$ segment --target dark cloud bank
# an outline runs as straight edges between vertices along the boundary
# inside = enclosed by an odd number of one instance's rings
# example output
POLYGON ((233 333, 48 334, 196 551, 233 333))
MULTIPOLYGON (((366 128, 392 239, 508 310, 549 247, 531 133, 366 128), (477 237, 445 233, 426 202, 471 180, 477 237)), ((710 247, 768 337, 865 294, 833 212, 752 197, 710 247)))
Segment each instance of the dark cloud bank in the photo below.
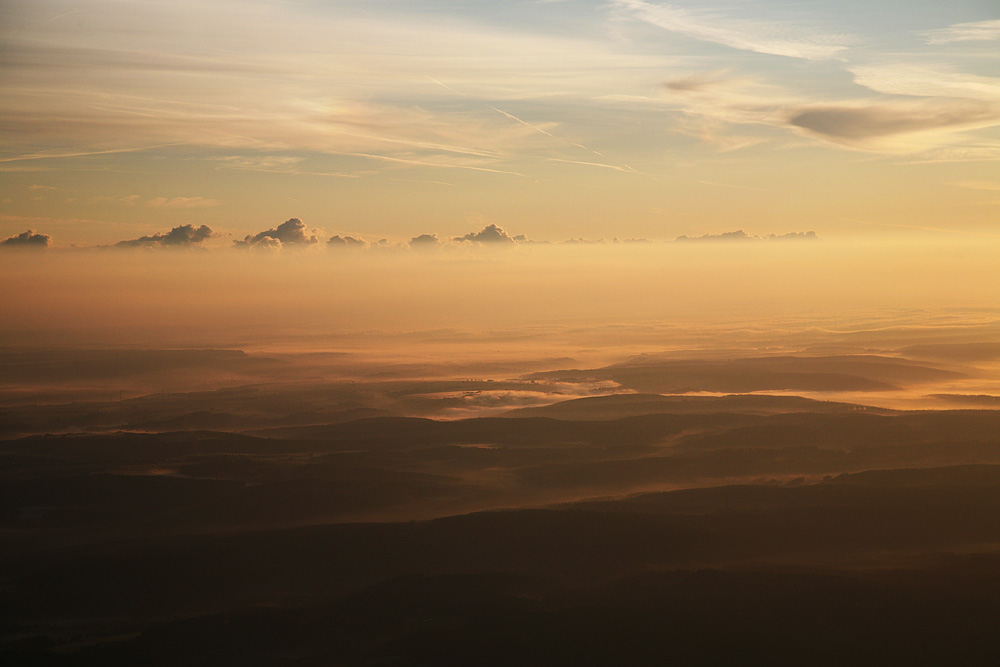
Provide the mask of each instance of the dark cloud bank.
POLYGON ((30 229, 20 234, 10 237, 0 243, 0 247, 11 248, 47 248, 52 238, 48 235, 39 233, 37 234, 30 229))
POLYGON ((676 238, 675 241, 680 242, 704 242, 708 241, 717 242, 734 242, 768 240, 819 240, 814 231, 802 232, 793 232, 780 235, 773 234, 763 237, 748 235, 743 229, 719 234, 707 234, 696 237, 690 237, 683 235, 676 238))
POLYGON ((528 241, 524 235, 510 236, 504 229, 494 224, 489 224, 478 232, 471 232, 463 236, 455 237, 451 240, 458 242, 470 242, 488 244, 495 244, 499 243, 508 244, 528 241))
MULTIPOLYGON (((324 244, 331 249, 377 250, 394 248, 398 249, 427 250, 443 248, 449 245, 492 247, 507 247, 526 244, 548 244, 552 242, 529 239, 523 234, 512 235, 496 224, 489 224, 480 230, 443 240, 435 233, 424 233, 411 238, 409 242, 394 244, 385 239, 370 243, 362 238, 349 235, 332 235, 324 244)), ((234 247, 241 248, 281 249, 286 246, 307 247, 319 244, 319 230, 311 229, 298 218, 292 218, 271 229, 247 236, 243 240, 234 242, 234 247)), ((172 228, 169 232, 154 234, 117 242, 111 247, 120 249, 177 248, 198 248, 205 240, 220 236, 207 225, 196 226, 187 224, 172 228)), ((695 237, 680 235, 675 242, 705 241, 734 242, 772 240, 818 240, 814 231, 752 236, 741 230, 705 235, 695 237)), ((0 242, 0 248, 47 248, 51 242, 51 236, 29 230, 0 242)), ((588 239, 580 237, 558 242, 564 245, 585 245, 651 243, 648 239, 588 239)))
POLYGON ((440 242, 436 234, 422 234, 412 238, 409 243, 411 248, 425 248, 436 247, 440 242))
POLYGON ((910 108, 891 108, 876 106, 855 107, 851 106, 822 106, 801 110, 789 119, 790 124, 804 129, 832 141, 855 144, 903 133, 959 127, 997 119, 998 113, 996 106, 977 102, 964 101, 946 106, 929 106, 910 108))
POLYGON ((212 229, 206 225, 202 225, 196 228, 190 224, 175 227, 167 234, 155 234, 151 236, 143 236, 136 239, 122 241, 115 244, 114 248, 139 248, 170 247, 183 248, 199 246, 205 240, 214 236, 212 229))
POLYGON ((235 246, 243 247, 279 248, 285 245, 302 246, 316 244, 320 241, 313 230, 309 230, 305 224, 299 218, 292 218, 272 229, 266 230, 253 235, 246 236, 243 241, 236 241, 235 246))
POLYGON ((343 236, 335 235, 328 239, 327 245, 332 248, 363 248, 367 246, 367 243, 362 239, 347 235, 343 236))

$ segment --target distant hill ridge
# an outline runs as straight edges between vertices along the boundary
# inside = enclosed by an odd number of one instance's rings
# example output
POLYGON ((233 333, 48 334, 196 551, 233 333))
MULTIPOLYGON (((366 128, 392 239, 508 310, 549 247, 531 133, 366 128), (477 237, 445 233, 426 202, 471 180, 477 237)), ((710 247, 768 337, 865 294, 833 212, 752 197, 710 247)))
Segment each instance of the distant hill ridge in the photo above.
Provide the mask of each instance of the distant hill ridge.
POLYGON ((782 390, 801 391, 883 391, 897 389, 903 384, 943 381, 962 378, 962 373, 900 358, 874 355, 842 355, 838 356, 779 356, 724 359, 666 359, 642 357, 618 364, 592 369, 574 369, 539 372, 528 375, 527 379, 572 382, 614 381, 623 387, 642 393, 676 394, 703 391, 730 393, 782 390))
POLYGON ((697 414, 710 413, 771 414, 791 412, 805 412, 834 413, 864 411, 876 414, 891 414, 895 411, 848 403, 821 401, 802 397, 765 394, 736 394, 721 396, 702 396, 647 394, 640 393, 588 397, 568 400, 545 406, 520 408, 506 412, 503 416, 512 418, 539 417, 580 420, 604 420, 651 414, 697 414))

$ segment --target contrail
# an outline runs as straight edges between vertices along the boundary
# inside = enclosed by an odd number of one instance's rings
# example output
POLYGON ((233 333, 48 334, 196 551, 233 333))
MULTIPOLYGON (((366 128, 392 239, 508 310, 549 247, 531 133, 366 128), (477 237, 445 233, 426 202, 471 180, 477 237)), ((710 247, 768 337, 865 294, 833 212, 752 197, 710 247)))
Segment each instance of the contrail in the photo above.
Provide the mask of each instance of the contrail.
POLYGON ((503 115, 508 118, 550 137, 557 138, 553 134, 539 127, 525 121, 512 114, 487 104, 485 106, 503 115))
POLYGON ((531 178, 524 174, 517 172, 478 167, 467 165, 457 165, 436 163, 423 161, 356 152, 344 152, 339 154, 399 163, 442 168, 459 169, 463 169, 510 175, 526 178, 531 178))
POLYGON ((433 78, 434 77, 426 76, 429 80, 446 89, 454 93, 464 97, 469 96, 449 86, 438 80, 433 78))
POLYGON ((325 172, 307 171, 283 169, 270 169, 257 167, 241 166, 227 166, 224 168, 233 170, 294 175, 333 177, 346 178, 359 178, 358 174, 335 172, 325 172))
POLYGON ((339 132, 343 135, 391 143, 401 144, 411 146, 479 157, 496 158, 500 156, 495 152, 449 145, 377 136, 351 132, 339 132))
POLYGON ((57 154, 46 154, 38 153, 5 158, 0 158, 0 162, 10 162, 28 160, 49 159, 75 157, 121 153, 142 151, 184 144, 188 142, 174 142, 170 143, 149 146, 93 151, 57 154))
MULTIPOLYGON (((581 149, 605 159, 610 159, 606 155, 587 146, 563 138, 553 134, 508 112, 483 102, 484 106, 516 122, 558 141, 581 149)), ((575 162, 579 164, 608 168, 630 173, 642 173, 624 162, 616 161, 619 166, 590 162, 575 162)), ((430 81, 462 97, 471 97, 432 77, 426 76, 430 81)), ((548 161, 555 161, 575 163, 571 160, 560 160, 549 157, 548 161)))
POLYGON ((633 169, 622 166, 605 164, 605 163, 590 162, 555 158, 543 158, 547 161, 598 167, 605 168, 630 173, 638 173, 633 169))
MULTIPOLYGON (((580 148, 598 156, 607 159, 607 156, 597 151, 586 146, 557 136, 510 113, 487 104, 484 105, 489 108, 503 115, 508 118, 561 142, 580 148)), ((581 162, 578 164, 586 164, 616 169, 627 172, 640 173, 630 166, 623 162, 619 162, 619 166, 596 163, 589 163, 581 162)), ((554 161, 574 162, 569 160, 553 160, 554 161)))

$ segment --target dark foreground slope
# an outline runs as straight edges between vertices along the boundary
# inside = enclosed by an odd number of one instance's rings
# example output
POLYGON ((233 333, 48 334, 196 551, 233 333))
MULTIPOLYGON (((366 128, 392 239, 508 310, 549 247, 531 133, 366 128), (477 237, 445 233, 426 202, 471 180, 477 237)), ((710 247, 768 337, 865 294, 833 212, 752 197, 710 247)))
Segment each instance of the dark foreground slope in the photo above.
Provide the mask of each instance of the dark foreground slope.
POLYGON ((210 536, 128 540, 5 559, 3 599, 6 656, 24 664, 660 664, 674 660, 705 665, 720 660, 797 664, 990 662, 1000 650, 995 630, 1000 614, 1000 466, 977 466, 846 474, 814 485, 729 486, 663 493, 542 510, 488 512, 415 523, 333 525, 210 536))
MULTIPOLYGON (((0 543, 6 553, 25 553, 64 546, 143 537, 217 533, 322 523, 426 519, 489 509, 531 507, 640 492, 747 482, 814 481, 830 475, 874 469, 929 467, 975 463, 1000 463, 1000 411, 956 411, 878 415, 821 402, 820 411, 767 414, 706 412, 713 401, 720 409, 740 404, 758 408, 771 397, 723 397, 696 402, 694 414, 646 414, 601 421, 569 421, 544 417, 470 419, 450 422, 408 418, 375 418, 335 424, 268 429, 252 435, 214 432, 130 433, 37 436, 0 442, 0 543)), ((668 401, 671 411, 685 406, 668 401)))
POLYGON ((994 631, 1000 615, 997 577, 969 571, 958 561, 920 572, 829 573, 701 570, 661 573, 624 579, 596 589, 567 589, 557 583, 513 574, 414 576, 397 578, 347 597, 305 605, 260 606, 169 622, 99 644, 69 647, 60 651, 22 650, 7 653, 17 664, 54 665, 537 665, 786 664, 790 665, 995 664, 998 654, 994 631))
POLYGON ((518 416, 449 421, 388 417, 319 423, 289 422, 241 434, 205 431, 42 435, 0 442, 0 660, 18 665, 605 665, 758 663, 799 664, 995 664, 1000 606, 1000 415, 997 411, 883 412, 788 397, 646 397, 585 399, 518 416))

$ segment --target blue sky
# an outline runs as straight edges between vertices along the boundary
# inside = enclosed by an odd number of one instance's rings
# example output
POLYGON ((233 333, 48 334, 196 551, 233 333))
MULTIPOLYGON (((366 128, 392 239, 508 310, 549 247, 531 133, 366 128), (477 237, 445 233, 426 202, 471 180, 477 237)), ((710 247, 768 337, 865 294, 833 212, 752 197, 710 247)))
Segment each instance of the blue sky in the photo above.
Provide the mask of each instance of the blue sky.
POLYGON ((2 77, 0 81, 0 234, 46 228, 58 240, 76 243, 109 242, 186 223, 209 224, 236 237, 296 215, 329 232, 405 239, 420 233, 458 234, 491 222, 533 238, 612 237, 667 238, 739 228, 762 234, 814 229, 828 236, 930 230, 995 236, 1000 200, 1000 11, 995 2, 654 2, 645 0, 408 2, 154 2, 145 0, 7 1, 2 2, 2 77))

